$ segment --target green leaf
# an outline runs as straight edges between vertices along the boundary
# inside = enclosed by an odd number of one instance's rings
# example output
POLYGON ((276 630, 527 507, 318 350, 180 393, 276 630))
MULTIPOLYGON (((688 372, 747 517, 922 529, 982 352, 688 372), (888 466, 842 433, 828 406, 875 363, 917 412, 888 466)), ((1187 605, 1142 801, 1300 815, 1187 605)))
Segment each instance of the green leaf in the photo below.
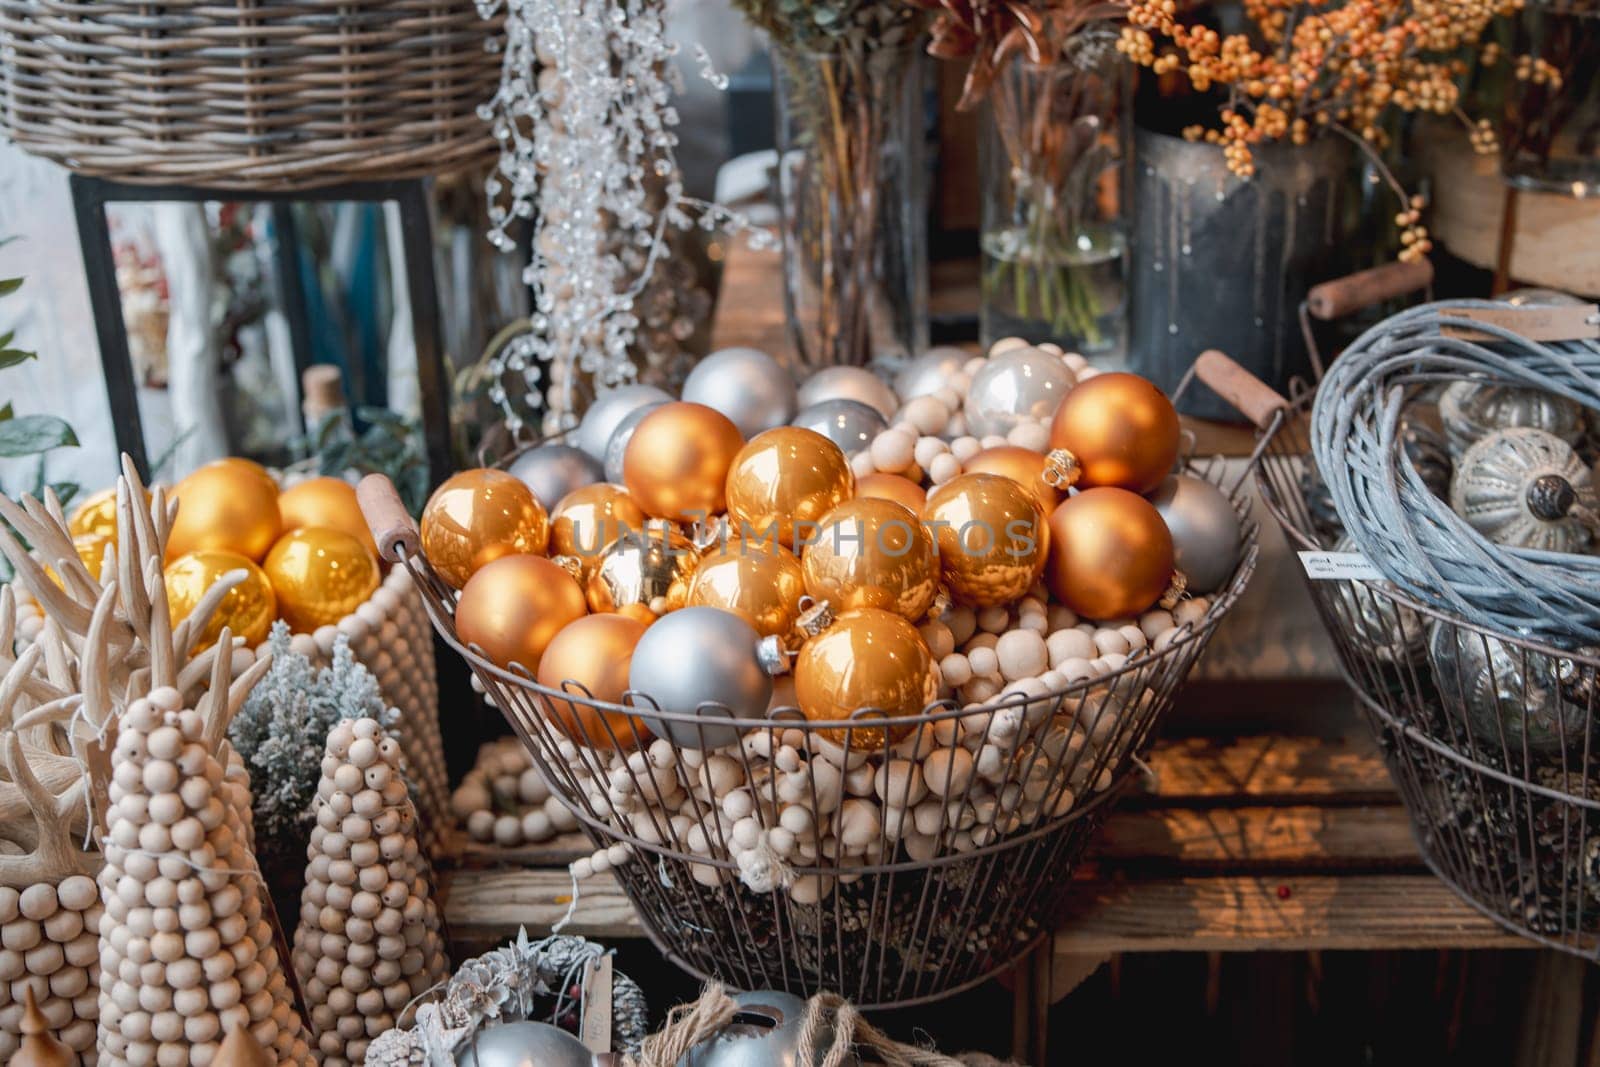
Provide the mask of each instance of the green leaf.
POLYGON ((0 422, 11 420, 14 416, 14 411, 11 403, 7 402, 3 407, 0 407, 0 422))
POLYGON ((19 277, 8 278, 0 279, 0 296, 8 295, 20 289, 24 283, 25 278, 19 277))
POLYGON ((5 369, 22 363, 28 360, 36 358, 36 353, 27 351, 2 347, 4 342, 0 342, 0 369, 5 369))
POLYGON ((8 419, 0 424, 0 457, 16 457, 33 455, 58 447, 76 446, 79 442, 70 426, 63 419, 46 415, 28 415, 8 419))

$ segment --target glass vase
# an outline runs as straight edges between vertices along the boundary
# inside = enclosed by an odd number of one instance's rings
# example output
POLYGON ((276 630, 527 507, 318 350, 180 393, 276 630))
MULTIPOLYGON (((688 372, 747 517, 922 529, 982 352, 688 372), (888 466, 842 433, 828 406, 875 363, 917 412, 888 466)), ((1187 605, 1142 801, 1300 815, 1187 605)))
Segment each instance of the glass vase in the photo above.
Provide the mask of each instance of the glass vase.
POLYGON ((787 320, 801 374, 832 365, 860 365, 912 355, 927 348, 928 284, 926 242, 927 209, 922 98, 923 54, 919 46, 871 49, 844 45, 837 52, 819 53, 773 48, 777 88, 778 186, 787 320))
POLYGON ((981 339, 985 346, 1002 337, 1018 336, 1035 343, 1049 341, 1086 354, 1118 352, 1124 347, 1126 231, 1122 216, 1121 169, 1128 152, 1127 103, 1131 85, 1130 66, 1115 50, 1115 29, 1091 26, 1069 38, 1058 61, 1044 66, 1013 58, 996 76, 987 96, 980 146, 982 201, 981 339))
POLYGON ((1506 69, 1506 105, 1501 130, 1502 170, 1506 180, 1518 188, 1582 198, 1600 196, 1600 0, 1530 0, 1516 16, 1512 56, 1499 61, 1506 69))

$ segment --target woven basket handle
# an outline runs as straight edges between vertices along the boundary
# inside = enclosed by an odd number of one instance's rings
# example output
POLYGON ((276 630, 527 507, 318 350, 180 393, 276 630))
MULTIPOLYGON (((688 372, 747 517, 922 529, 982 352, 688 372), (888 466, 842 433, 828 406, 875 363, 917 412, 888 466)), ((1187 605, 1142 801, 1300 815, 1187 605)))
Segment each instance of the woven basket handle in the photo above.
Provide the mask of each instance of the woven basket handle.
POLYGON ((1258 428, 1265 429, 1270 425, 1278 412, 1288 407, 1288 402, 1274 390, 1230 357, 1218 350, 1206 350, 1195 359, 1195 374, 1211 389, 1234 407, 1258 428))
POLYGON ((1323 321, 1337 319, 1375 304, 1399 297, 1429 286, 1435 277, 1431 262, 1424 258, 1409 262, 1396 261, 1322 283, 1311 288, 1306 297, 1307 308, 1312 315, 1323 321))
POLYGON ((358 501, 382 557, 392 562, 401 562, 402 554, 407 557, 416 557, 420 552, 420 534, 416 523, 406 511, 391 480, 383 474, 368 474, 357 486, 358 501))

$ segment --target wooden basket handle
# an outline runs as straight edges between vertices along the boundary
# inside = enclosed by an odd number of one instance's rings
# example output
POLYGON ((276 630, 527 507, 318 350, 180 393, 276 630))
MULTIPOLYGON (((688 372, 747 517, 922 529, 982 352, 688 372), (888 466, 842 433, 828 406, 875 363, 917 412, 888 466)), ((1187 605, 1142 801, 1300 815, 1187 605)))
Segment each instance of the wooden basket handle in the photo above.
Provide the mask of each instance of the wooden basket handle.
POLYGON ((1230 357, 1218 350, 1206 350, 1198 356, 1195 363, 1195 372, 1201 381, 1234 407, 1258 428, 1264 429, 1271 425, 1275 415, 1289 406, 1287 400, 1230 357))
POLYGON ((1431 262, 1424 258, 1409 262, 1396 261, 1325 282, 1310 288, 1305 302, 1310 313, 1323 322, 1340 318, 1375 304, 1399 297, 1429 286, 1435 277, 1431 262))
POLYGON ((382 557, 392 562, 401 562, 402 555, 396 548, 404 548, 404 556, 415 557, 420 553, 420 534, 416 523, 407 512, 391 480, 385 474, 367 474, 357 486, 358 501, 382 557))

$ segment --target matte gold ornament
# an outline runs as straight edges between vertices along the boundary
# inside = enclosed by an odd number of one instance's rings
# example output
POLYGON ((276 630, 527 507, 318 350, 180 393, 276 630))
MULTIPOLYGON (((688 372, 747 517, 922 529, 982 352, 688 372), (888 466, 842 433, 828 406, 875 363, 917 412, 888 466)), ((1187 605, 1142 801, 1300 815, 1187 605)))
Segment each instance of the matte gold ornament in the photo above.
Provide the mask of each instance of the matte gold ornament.
POLYGON ((726 483, 729 469, 744 443, 736 424, 706 405, 673 401, 653 410, 638 423, 624 453, 623 480, 631 496, 648 515, 683 522, 701 521, 724 511, 726 483))
POLYGON ((1050 458, 1057 485, 1089 487, 1114 486, 1138 493, 1151 492, 1171 471, 1178 456, 1180 425, 1176 410, 1157 386, 1139 375, 1118 372, 1095 375, 1072 389, 1056 411, 1050 430, 1050 458))
POLYGON ((787 549, 760 542, 731 541, 700 561, 689 591, 687 604, 717 607, 740 614, 763 636, 787 636, 792 630, 800 611, 799 602, 806 593, 802 567, 798 559, 787 549))
POLYGON ((937 563, 934 543, 916 513, 893 501, 859 497, 840 505, 823 518, 814 540, 803 550, 802 567, 807 593, 818 601, 827 601, 836 614, 863 607, 891 611, 913 621, 924 617, 937 594, 937 563))
POLYGON ((595 612, 616 612, 633 605, 647 609, 654 618, 684 607, 700 555, 691 540, 674 526, 658 521, 638 530, 626 533, 603 552, 584 586, 589 609, 595 612))
POLYGON ((515 662, 536 675, 544 652, 563 628, 587 614, 583 593, 575 579, 559 564, 539 556, 524 555, 505 556, 482 567, 468 582, 457 604, 455 616, 457 635, 462 642, 479 646, 492 662, 506 669, 515 662))
POLYGON ((595 483, 575 490, 562 498, 551 515, 549 552, 554 555, 578 559, 584 582, 591 576, 601 560, 604 549, 628 532, 643 530, 647 517, 622 486, 609 483, 595 483))
POLYGON ((530 489, 510 474, 490 469, 475 469, 457 473, 438 487, 425 505, 420 524, 422 551, 439 576, 452 586, 460 590, 478 569, 501 557, 519 554, 544 554, 549 540, 548 516, 530 489))
POLYGON ((1038 579, 1046 561, 1051 538, 1044 514, 1034 494, 1013 479, 993 474, 963 474, 930 492, 922 515, 937 541, 940 573, 952 596, 960 603, 983 607, 1008 604, 1022 597, 1038 579))
POLYGON ((115 547, 116 542, 115 537, 109 537, 105 535, 92 532, 73 536, 73 544, 79 558, 97 582, 101 579, 106 549, 115 547))
POLYGON ((172 494, 180 506, 167 543, 168 561, 195 551, 212 550, 235 552, 259 563, 276 541, 282 530, 277 487, 259 466, 244 460, 223 460, 203 466, 178 483, 172 494))
POLYGON ((963 466, 963 473, 986 473, 1010 478, 1022 485, 1034 495, 1045 516, 1049 515, 1059 503, 1062 495, 1061 491, 1047 479, 1048 462, 1045 455, 1020 446, 1004 445, 984 450, 971 457, 963 466))
POLYGON ((286 533, 271 549, 262 568, 276 595, 280 617, 297 633, 310 633, 325 625, 334 625, 371 597, 381 580, 376 558, 352 535, 327 527, 306 527, 286 533))
POLYGON ((628 688, 629 672, 634 649, 648 624, 621 614, 588 615, 567 624, 545 648, 536 676, 539 683, 552 690, 573 692, 573 699, 542 697, 548 716, 570 740, 597 748, 629 750, 652 735, 642 720, 622 712, 603 711, 580 701, 585 690, 594 700, 608 704, 621 704, 628 688), (566 682, 577 683, 582 689, 568 689, 566 682))
POLYGON ((364 515, 359 505, 354 487, 341 479, 333 477, 317 477, 300 482, 282 491, 278 499, 283 530, 288 531, 304 527, 329 527, 356 537, 374 557, 378 558, 378 550, 364 515))
POLYGON ((839 446, 815 431, 795 426, 783 426, 758 434, 736 455, 726 481, 726 505, 729 521, 735 533, 756 539, 769 538, 775 531, 780 546, 796 550, 795 532, 797 523, 812 524, 854 494, 855 480, 847 457, 839 446))
POLYGON ((920 485, 901 475, 877 472, 857 478, 855 497, 889 500, 900 504, 918 515, 926 500, 926 492, 920 485))
POLYGON ((235 570, 245 570, 249 577, 226 593, 195 646, 196 654, 214 645, 225 625, 251 649, 267 639, 272 624, 278 616, 277 596, 264 571, 252 561, 236 553, 212 550, 190 553, 168 564, 163 574, 172 623, 176 626, 190 615, 210 588, 225 575, 235 570))
POLYGON ((1114 487, 1086 489, 1062 502, 1050 516, 1051 548, 1045 579, 1054 597, 1080 615, 1095 621, 1136 616, 1169 593, 1175 578, 1173 538, 1156 508, 1140 495, 1114 487))
MULTIPOLYGON (((915 625, 896 613, 873 609, 864 609, 841 614, 819 635, 810 639, 802 648, 795 665, 795 691, 799 706, 810 721, 847 721, 858 709, 873 708, 891 719, 916 715, 937 698, 938 686, 933 657, 915 625)), ((911 727, 894 725, 857 727, 847 733, 852 749, 882 748, 886 734, 893 740, 905 736, 911 727)), ((822 731, 831 740, 843 745, 847 736, 846 730, 822 731)))

